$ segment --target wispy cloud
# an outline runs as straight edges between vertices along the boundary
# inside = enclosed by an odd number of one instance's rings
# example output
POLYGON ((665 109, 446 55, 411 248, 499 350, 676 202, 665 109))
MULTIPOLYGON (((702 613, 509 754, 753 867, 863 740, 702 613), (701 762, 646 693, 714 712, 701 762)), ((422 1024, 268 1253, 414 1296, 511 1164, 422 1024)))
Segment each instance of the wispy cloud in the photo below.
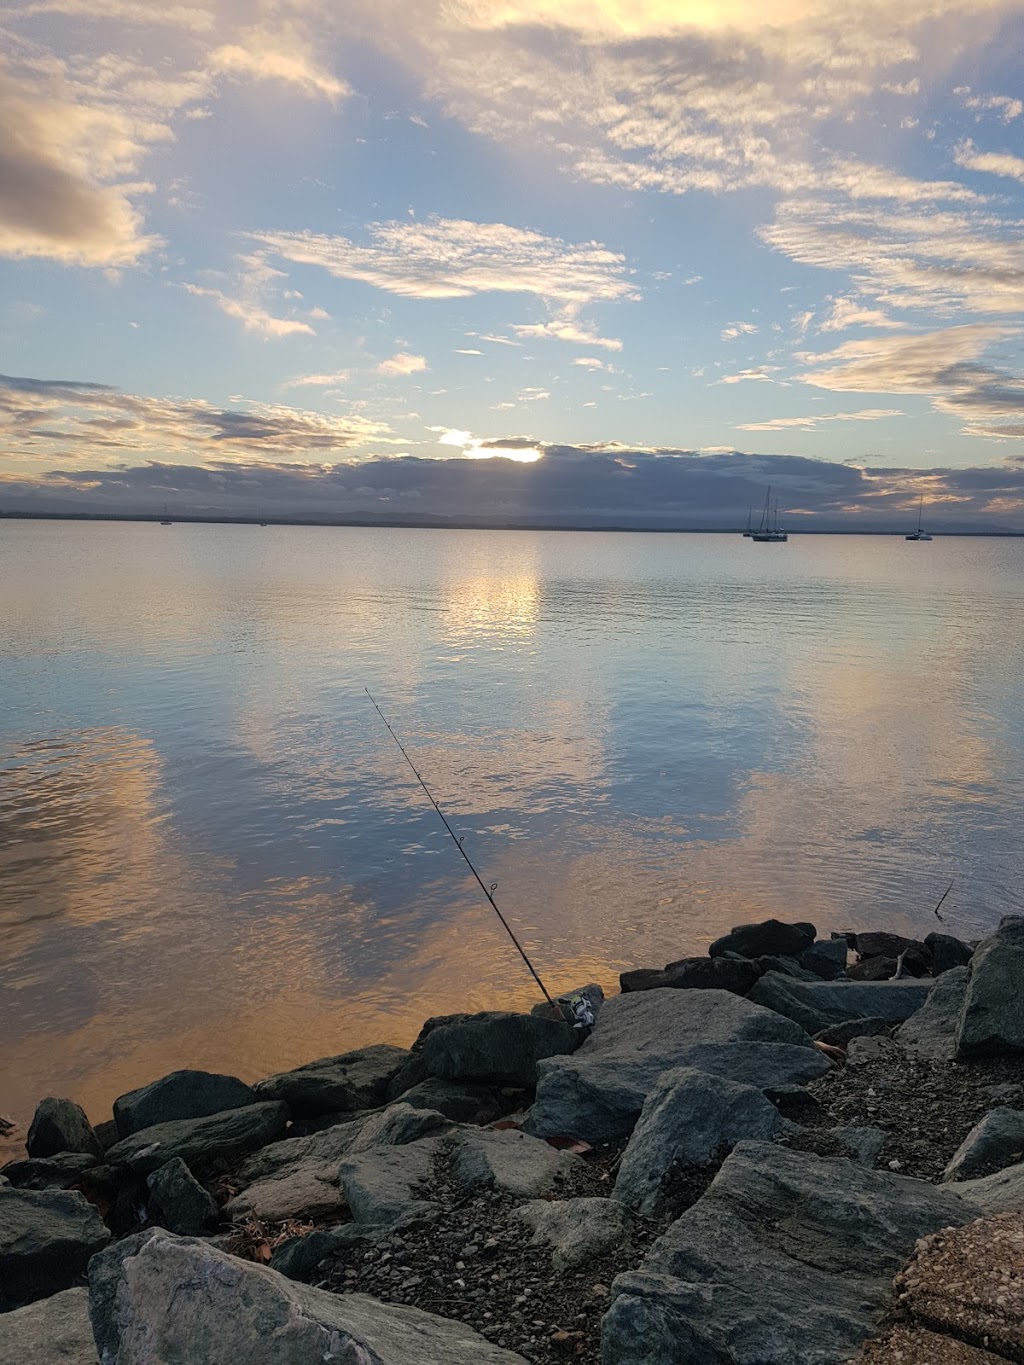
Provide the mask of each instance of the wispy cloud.
POLYGON ((1024 158, 1008 153, 979 152, 971 139, 965 139, 955 150, 955 162, 966 169, 1012 178, 1024 181, 1024 158))
POLYGON ((320 96, 334 104, 351 93, 349 86, 326 69, 315 56, 312 45, 294 26, 284 25, 277 27, 256 27, 243 32, 236 41, 216 48, 208 57, 208 67, 212 72, 278 82, 293 87, 307 96, 320 96))
POLYGON ((902 410, 890 409, 864 409, 860 411, 827 413, 776 418, 760 422, 742 423, 738 424, 738 429, 746 431, 770 431, 792 429, 814 429, 824 423, 840 421, 876 421, 905 415, 902 410))
POLYGON ((316 373, 296 376, 283 382, 282 387, 287 388, 292 388, 308 386, 313 387, 331 387, 347 383, 350 377, 347 370, 337 370, 332 372, 316 373))
POLYGON ((721 335, 723 340, 735 339, 743 335, 750 335, 756 333, 758 329, 757 325, 747 322, 740 321, 729 325, 722 330, 721 335))
POLYGON ((424 356, 405 352, 399 352, 377 365, 377 372, 388 377, 406 376, 422 372, 428 368, 427 361, 424 356))
MULTIPOLYGON (((237 257, 239 267, 233 295, 209 286, 187 283, 182 287, 193 296, 213 299, 222 312, 242 322, 246 330, 268 339, 279 339, 294 335, 315 335, 311 322, 295 316, 281 317, 270 311, 267 298, 279 287, 278 282, 287 279, 285 273, 270 266, 260 253, 237 257)), ((320 310, 313 310, 306 315, 312 318, 316 312, 321 318, 327 316, 320 310)))

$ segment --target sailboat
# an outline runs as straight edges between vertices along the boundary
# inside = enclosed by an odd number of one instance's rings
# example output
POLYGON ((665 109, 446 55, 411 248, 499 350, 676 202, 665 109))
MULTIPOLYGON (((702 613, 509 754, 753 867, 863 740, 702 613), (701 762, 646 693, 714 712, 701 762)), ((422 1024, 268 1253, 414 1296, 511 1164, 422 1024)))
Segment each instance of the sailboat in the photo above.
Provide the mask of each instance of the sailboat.
POLYGON ((778 504, 771 505, 771 489, 769 485, 759 525, 756 530, 752 529, 747 533, 754 542, 763 543, 783 543, 788 541, 788 533, 780 528, 778 524, 778 504))
POLYGON ((171 526, 173 523, 171 518, 170 518, 167 504, 165 502, 163 519, 159 522, 163 526, 171 526))
POLYGON ((916 531, 905 536, 905 541, 932 541, 932 535, 924 530, 922 524, 923 502, 923 494, 919 503, 919 508, 918 525, 916 531))

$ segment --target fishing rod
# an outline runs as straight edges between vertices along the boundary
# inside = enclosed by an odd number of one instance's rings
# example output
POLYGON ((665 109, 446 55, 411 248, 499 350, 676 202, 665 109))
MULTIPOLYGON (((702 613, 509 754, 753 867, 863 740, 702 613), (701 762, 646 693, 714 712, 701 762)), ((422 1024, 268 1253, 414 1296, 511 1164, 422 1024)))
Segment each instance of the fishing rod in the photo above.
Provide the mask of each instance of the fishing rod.
POLYGON ((417 769, 411 757, 370 692, 365 688, 366 694, 397 745, 476 880, 552 1009, 560 1013, 559 1007, 555 1003, 530 959, 495 901, 493 893, 498 883, 493 881, 488 888, 463 846, 463 838, 457 836, 447 818, 417 769))

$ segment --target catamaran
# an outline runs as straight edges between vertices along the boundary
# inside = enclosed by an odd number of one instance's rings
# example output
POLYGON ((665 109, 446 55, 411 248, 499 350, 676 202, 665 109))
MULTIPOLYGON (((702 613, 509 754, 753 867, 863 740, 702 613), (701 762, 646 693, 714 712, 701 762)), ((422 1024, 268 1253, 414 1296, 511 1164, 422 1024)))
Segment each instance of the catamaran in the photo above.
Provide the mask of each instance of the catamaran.
POLYGON ((749 529, 744 534, 757 543, 783 543, 788 541, 788 533, 780 528, 778 522, 778 504, 772 505, 770 497, 771 489, 769 485, 758 529, 749 529))
POLYGON ((932 541, 932 535, 924 530, 922 524, 923 502, 923 494, 919 503, 919 513, 917 529, 912 533, 906 534, 905 541, 932 541))

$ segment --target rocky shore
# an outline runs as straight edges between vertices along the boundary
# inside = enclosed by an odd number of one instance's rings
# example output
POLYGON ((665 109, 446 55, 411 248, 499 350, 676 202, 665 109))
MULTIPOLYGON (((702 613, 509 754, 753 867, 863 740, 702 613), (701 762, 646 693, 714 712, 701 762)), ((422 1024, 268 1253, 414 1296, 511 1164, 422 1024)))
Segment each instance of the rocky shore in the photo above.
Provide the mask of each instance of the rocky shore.
POLYGON ((429 1019, 411 1049, 380 1045, 313 1062, 251 1085, 229 1076, 181 1070, 118 1098, 111 1118, 93 1123, 70 1099, 42 1099, 26 1137, 27 1156, 0 1167, 0 1365, 313 1365, 509 1365, 570 1360, 592 1365, 990 1365, 1024 1359, 1024 918, 1010 917, 978 946, 936 933, 920 942, 885 933, 818 935, 811 923, 742 925, 712 945, 707 955, 622 974, 620 995, 583 987, 595 1024, 582 1030, 544 1003, 528 1014, 497 1012, 429 1019))

